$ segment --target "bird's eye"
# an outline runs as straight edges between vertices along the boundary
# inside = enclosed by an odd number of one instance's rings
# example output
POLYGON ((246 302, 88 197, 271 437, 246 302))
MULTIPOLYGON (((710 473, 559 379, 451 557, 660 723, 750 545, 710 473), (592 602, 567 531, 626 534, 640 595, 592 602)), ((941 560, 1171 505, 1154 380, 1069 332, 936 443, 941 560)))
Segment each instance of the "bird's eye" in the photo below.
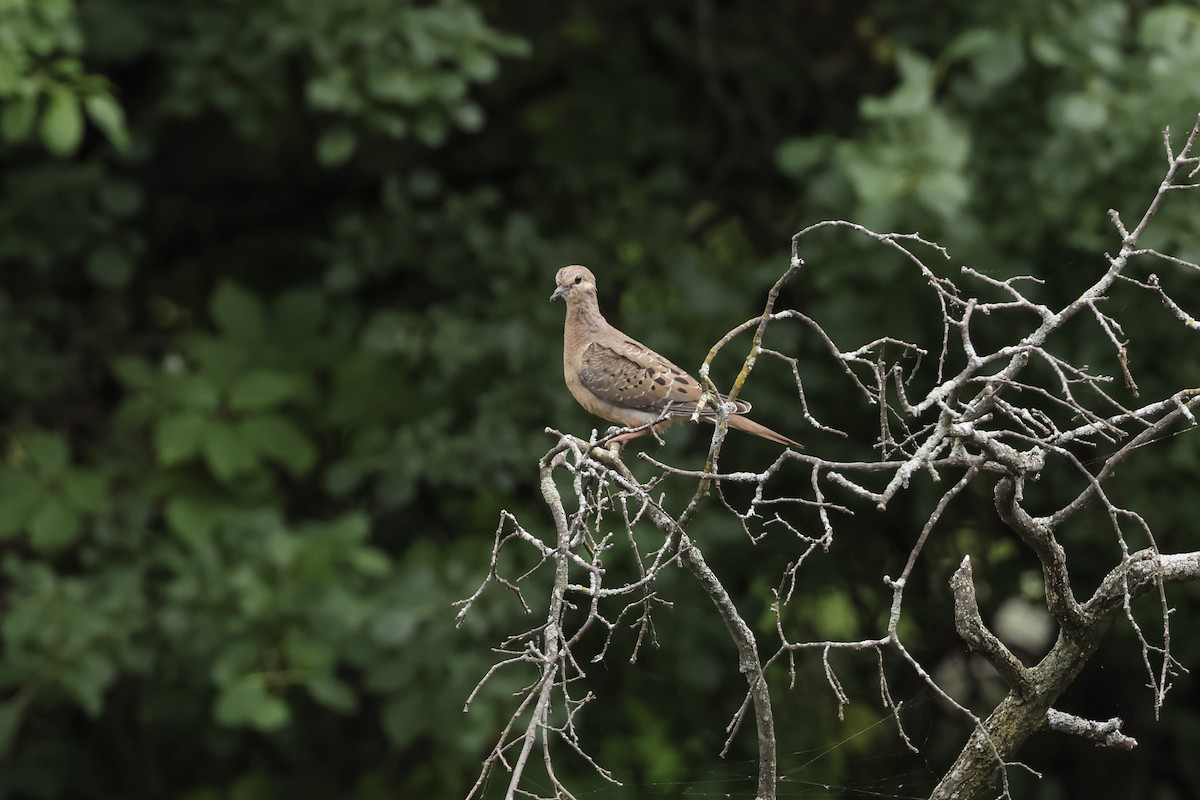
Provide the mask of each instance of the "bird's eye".
POLYGON ((574 283, 577 285, 581 283, 583 279, 582 280, 582 275, 577 275, 575 278, 574 283))

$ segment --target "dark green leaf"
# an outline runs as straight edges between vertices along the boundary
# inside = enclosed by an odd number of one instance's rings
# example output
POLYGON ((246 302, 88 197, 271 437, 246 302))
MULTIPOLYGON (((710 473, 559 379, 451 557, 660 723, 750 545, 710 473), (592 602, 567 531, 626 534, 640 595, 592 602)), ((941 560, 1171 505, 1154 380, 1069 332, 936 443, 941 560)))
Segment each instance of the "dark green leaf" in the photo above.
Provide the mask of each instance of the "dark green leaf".
POLYGON ((352 689, 343 682, 327 673, 322 673, 314 676, 307 681, 307 687, 313 698, 323 705, 343 713, 353 712, 357 705, 357 699, 352 689))
POLYGON ((24 530, 43 496, 41 483, 30 473, 16 468, 0 465, 0 538, 8 538, 24 530))
POLYGON ((92 718, 98 717, 103 709, 104 694, 117 675, 116 665, 102 653, 92 650, 84 653, 59 675, 59 680, 75 698, 84 711, 92 718))
POLYGON ((232 409, 240 411, 249 411, 270 409, 299 398, 307 394, 307 383, 294 374, 272 370, 256 370, 242 376, 232 388, 229 401, 232 409))
POLYGON ((71 470, 62 478, 62 489, 63 497, 74 510, 80 513, 99 513, 108 506, 108 484, 102 475, 93 472, 81 470, 71 470))
POLYGON ((24 703, 22 699, 18 698, 10 698, 0 702, 0 757, 6 757, 10 751, 23 718, 24 703))
POLYGON ((264 732, 279 730, 289 721, 290 711, 285 703, 268 692, 264 675, 255 673, 245 676, 222 688, 218 696, 215 712, 216 721, 227 727, 252 727, 264 732))
POLYGON ((187 495, 176 495, 167 502, 165 513, 168 523, 182 538, 196 542, 200 542, 209 539, 213 534, 222 520, 224 511, 218 504, 209 499, 187 495))
POLYGON ((406 105, 415 105, 429 95, 430 87, 427 80, 405 69, 395 69, 375 72, 368 76, 368 89, 376 98, 406 105))
POLYGON ((248 673, 253 672, 260 663, 261 657, 261 647, 257 642, 246 640, 223 644, 222 650, 215 654, 210 676, 220 686, 227 686, 239 680, 248 673))
POLYGON ((99 199, 106 210, 119 217, 126 218, 134 216, 143 208, 143 192, 137 184, 129 181, 112 180, 104 184, 100 189, 99 199))
POLYGON ((276 415, 249 417, 241 423, 240 430, 243 440, 250 443, 257 450, 278 463, 293 474, 300 475, 308 472, 315 462, 317 454, 315 447, 296 424, 284 417, 276 415))
POLYGON ((336 167, 344 163, 353 156, 358 146, 357 137, 351 129, 343 126, 338 126, 322 132, 318 140, 316 153, 319 161, 327 167, 336 167))
POLYGON ((195 412, 182 412, 162 418, 155 427, 155 447, 160 463, 166 466, 174 465, 198 455, 210 424, 207 418, 195 412))
POLYGON ((212 412, 218 408, 220 401, 220 394, 210 375, 200 373, 198 374, 185 374, 169 376, 165 384, 168 394, 179 407, 202 412, 212 412))
POLYGON ((138 356, 124 355, 114 360, 112 364, 113 373, 129 388, 136 389, 145 389, 155 384, 158 377, 148 362, 138 356))
POLYGON ((17 441, 39 474, 52 478, 56 477, 63 473, 69 464, 69 452, 65 441, 58 435, 39 431, 28 434, 17 441))
POLYGON ((426 729, 427 721, 422 715, 420 699, 414 693, 402 692, 390 699, 384 706, 382 712, 382 722, 385 733, 393 747, 402 748, 409 744, 426 729))
POLYGON ((260 341, 263 335, 264 325, 264 314, 261 301, 257 296, 232 281, 223 281, 214 294, 209 304, 209 311, 217 327, 224 335, 243 341, 260 341))
POLYGON ((37 114, 38 105, 36 97, 32 96, 7 98, 0 113, 0 134, 6 142, 17 142, 25 139, 30 133, 37 114))
POLYGON ((244 425, 239 429, 228 423, 214 422, 207 427, 206 435, 201 443, 204 455, 214 475, 223 482, 230 482, 259 466, 256 441, 244 435, 244 425))
POLYGON ((274 305, 272 316, 277 334, 286 341, 290 341, 299 336, 311 335, 319 329, 325 314, 326 301, 321 292, 316 289, 300 287, 287 292, 280 296, 274 305))
POLYGON ((81 524, 78 514, 73 510, 58 496, 51 495, 43 497, 43 501, 33 514, 29 522, 30 542, 36 548, 44 552, 56 552, 74 543, 81 532, 81 524))
POLYGON ((134 263, 123 249, 111 244, 107 244, 99 247, 88 256, 85 268, 90 279, 99 286, 110 288, 119 288, 125 286, 133 276, 134 270, 134 263))

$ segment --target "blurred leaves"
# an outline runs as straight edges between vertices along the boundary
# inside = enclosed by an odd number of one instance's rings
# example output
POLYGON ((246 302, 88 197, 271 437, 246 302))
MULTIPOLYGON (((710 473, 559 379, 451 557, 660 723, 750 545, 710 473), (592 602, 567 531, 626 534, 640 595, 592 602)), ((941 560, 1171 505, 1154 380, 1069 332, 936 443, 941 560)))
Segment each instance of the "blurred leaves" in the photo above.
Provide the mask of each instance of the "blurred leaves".
POLYGON ((25 141, 36 130, 42 145, 53 155, 63 157, 74 155, 83 141, 85 114, 114 146, 124 151, 129 145, 129 135, 122 110, 113 97, 109 82, 100 75, 85 72, 81 58, 83 42, 77 19, 75 0, 12 0, 0 6, 0 66, 0 140, 9 144, 25 141))
POLYGON ((0 464, 0 539, 26 533, 32 546, 41 551, 53 552, 73 544, 79 536, 86 516, 102 512, 108 503, 108 488, 104 477, 95 470, 71 465, 66 443, 54 433, 33 431, 13 440, 10 451, 0 464))
MULTIPOLYGON (((754 15, 718 4, 710 25, 690 6, 563 5, 536 14, 519 4, 457 0, 288 0, 170 4, 133 0, 11 0, 0 5, 0 528, 5 611, 0 619, 0 751, 25 769, 0 772, 0 794, 16 796, 158 796, 203 797, 460 796, 518 678, 488 686, 464 717, 461 703, 491 662, 497 620, 521 613, 509 597, 487 603, 458 631, 450 608, 484 573, 497 509, 541 509, 530 477, 548 425, 583 433, 595 425, 560 388, 559 309, 546 303, 554 267, 576 261, 597 267, 606 314, 683 365, 696 365, 716 337, 754 313, 787 259, 788 236, 825 216, 937 237, 978 268, 1083 276, 1112 242, 1104 211, 1137 207, 1158 177, 1160 128, 1190 124, 1200 90, 1200 21, 1190 5, 1057 0, 1048 4, 776 4, 754 15)), ((852 339, 919 326, 922 311, 896 266, 834 238, 807 243, 811 270, 780 299, 852 339)), ((662 715, 655 688, 596 714, 621 732, 609 767, 668 781, 714 754, 696 731, 722 730, 724 710, 701 704, 662 715)), ((808 581, 801 625, 829 637, 873 629, 877 587, 861 588, 906 542, 864 521, 854 557, 808 581)), ((658 638, 671 675, 700 692, 726 688, 721 640, 702 604, 676 603, 658 638)), ((803 363, 810 404, 834 424, 858 410, 810 358, 803 363)), ((765 609, 772 587, 739 541, 717 563, 765 609)), ((790 413, 791 377, 761 367, 750 390, 765 419, 790 413)), ((1155 490, 1175 499, 1188 491, 1187 451, 1156 463, 1155 490)), ((1197 219, 1165 207, 1158 248, 1196 241, 1197 219)), ((789 747, 825 749, 834 726, 797 713, 789 747)), ((847 662, 840 674, 852 696, 874 695, 878 675, 847 662)), ((1020 556, 996 557, 995 591, 1020 585, 1020 556)), ((617 700, 644 675, 610 667, 604 700, 617 700)), ((1152 503, 1171 529, 1187 530, 1188 504, 1152 503)), ((935 653, 958 646, 905 619, 935 653)), ((1152 352, 1164 333, 1146 322, 1133 343, 1152 352)), ((668 446, 687 455, 702 439, 681 429, 668 446)), ((852 767, 835 761, 810 768, 843 782, 852 767)), ((804 356, 810 341, 774 328, 804 356)), ((977 531, 992 553, 1005 537, 977 531)), ((945 584, 929 575, 930 599, 945 584)))
POLYGON ((484 113, 469 94, 470 85, 494 79, 501 58, 528 55, 528 44, 521 38, 501 33, 486 23, 476 6, 462 0, 445 0, 419 5, 403 0, 351 0, 339 3, 282 0, 248 9, 208 5, 181 9, 180 30, 188 32, 165 45, 173 71, 168 112, 191 117, 214 104, 247 139, 256 140, 273 124, 269 115, 292 110, 297 99, 283 91, 285 64, 297 68, 302 82, 302 104, 320 131, 314 144, 316 159, 326 167, 337 167, 351 158, 369 136, 394 141, 412 136, 425 145, 438 146, 452 129, 479 130, 484 113))

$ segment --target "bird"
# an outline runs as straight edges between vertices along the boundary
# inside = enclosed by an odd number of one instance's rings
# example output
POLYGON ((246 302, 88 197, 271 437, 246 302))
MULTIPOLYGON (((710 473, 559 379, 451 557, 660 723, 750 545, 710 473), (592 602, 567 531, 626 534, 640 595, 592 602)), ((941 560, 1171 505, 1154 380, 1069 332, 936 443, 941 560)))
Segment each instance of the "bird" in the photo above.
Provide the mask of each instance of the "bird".
MULTIPOLYGON (((618 435, 611 440, 620 449, 630 440, 654 431, 656 435, 680 419, 693 416, 705 391, 700 383, 668 359, 609 324, 600 312, 595 275, 582 265, 570 265, 557 270, 551 301, 562 299, 566 305, 563 360, 565 382, 571 394, 584 409, 597 416, 625 427, 644 429, 618 435)), ((800 443, 746 417, 751 408, 751 403, 718 395, 715 402, 711 394, 698 418, 714 425, 718 419, 716 404, 732 404, 727 419, 727 426, 791 448, 804 449, 800 443)))

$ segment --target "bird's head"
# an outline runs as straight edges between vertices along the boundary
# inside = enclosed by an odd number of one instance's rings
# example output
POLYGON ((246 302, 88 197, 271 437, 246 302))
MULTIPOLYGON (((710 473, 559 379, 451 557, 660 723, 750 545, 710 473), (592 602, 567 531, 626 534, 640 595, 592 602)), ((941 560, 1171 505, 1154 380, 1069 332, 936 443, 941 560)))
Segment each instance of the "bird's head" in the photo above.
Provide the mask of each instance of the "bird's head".
POLYGON ((562 298, 569 303, 579 301, 589 294, 594 296, 596 292, 596 284, 595 277, 591 271, 582 265, 571 265, 561 268, 556 275, 556 288, 550 297, 551 301, 562 298))

